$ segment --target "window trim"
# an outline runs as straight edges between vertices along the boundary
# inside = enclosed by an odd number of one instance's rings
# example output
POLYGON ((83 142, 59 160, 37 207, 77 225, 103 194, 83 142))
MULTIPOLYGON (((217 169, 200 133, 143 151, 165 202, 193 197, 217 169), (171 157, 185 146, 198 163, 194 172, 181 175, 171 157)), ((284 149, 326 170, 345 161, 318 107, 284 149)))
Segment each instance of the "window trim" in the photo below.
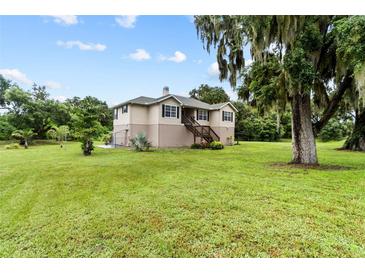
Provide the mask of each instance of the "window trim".
POLYGON ((178 113, 179 109, 179 107, 175 105, 171 105, 165 104, 163 106, 164 109, 162 118, 163 117, 164 118, 173 118, 175 119, 179 117, 178 113), (173 116, 170 114, 174 113, 175 115, 173 116), (169 108, 169 110, 166 109, 169 108), (174 111, 171 110, 175 109, 174 110, 174 111), (166 114, 169 113, 169 115, 166 114))
POLYGON ((208 115, 208 110, 202 109, 198 109, 197 118, 197 120, 206 121, 208 121, 209 113, 208 115), (204 116, 203 114, 204 112, 204 116))
POLYGON ((115 108, 114 111, 114 120, 118 120, 119 118, 119 108, 115 108))
POLYGON ((124 105, 120 108, 122 109, 122 114, 127 113, 128 113, 128 105, 124 105))
POLYGON ((226 122, 233 122, 233 112, 227 111, 223 111, 223 121, 226 122))

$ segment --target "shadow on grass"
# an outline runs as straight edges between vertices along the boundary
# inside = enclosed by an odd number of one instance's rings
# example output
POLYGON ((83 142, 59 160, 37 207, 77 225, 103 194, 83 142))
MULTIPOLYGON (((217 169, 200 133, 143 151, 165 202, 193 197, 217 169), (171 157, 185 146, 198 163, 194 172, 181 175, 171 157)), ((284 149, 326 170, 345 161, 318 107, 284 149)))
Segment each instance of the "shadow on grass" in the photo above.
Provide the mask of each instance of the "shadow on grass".
POLYGON ((286 163, 280 162, 282 163, 271 163, 270 166, 275 168, 292 169, 300 169, 309 170, 307 169, 316 170, 335 171, 347 170, 354 169, 351 167, 338 165, 322 164, 313 165, 307 164, 300 164, 286 163))

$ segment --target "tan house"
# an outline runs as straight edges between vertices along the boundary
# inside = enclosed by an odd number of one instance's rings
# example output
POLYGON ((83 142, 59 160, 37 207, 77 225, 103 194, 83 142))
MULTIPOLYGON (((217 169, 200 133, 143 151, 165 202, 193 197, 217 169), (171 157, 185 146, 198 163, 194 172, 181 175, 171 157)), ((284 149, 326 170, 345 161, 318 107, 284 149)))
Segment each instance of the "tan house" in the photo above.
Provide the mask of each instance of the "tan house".
POLYGON ((233 144, 234 138, 235 118, 236 108, 229 102, 211 105, 192 98, 169 94, 169 90, 166 86, 163 90, 163 96, 158 98, 153 98, 141 96, 114 106, 113 143, 116 146, 129 146, 131 140, 137 133, 144 132, 154 147, 178 147, 189 146, 194 143, 209 142, 217 139, 227 146, 233 144))

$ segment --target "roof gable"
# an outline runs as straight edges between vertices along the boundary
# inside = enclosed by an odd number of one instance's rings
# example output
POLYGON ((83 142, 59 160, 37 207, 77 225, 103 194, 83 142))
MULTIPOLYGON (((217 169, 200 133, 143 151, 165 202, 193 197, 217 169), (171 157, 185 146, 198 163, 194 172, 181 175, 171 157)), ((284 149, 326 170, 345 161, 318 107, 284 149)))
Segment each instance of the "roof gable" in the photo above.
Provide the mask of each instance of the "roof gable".
POLYGON ((212 105, 193 98, 177 95, 171 94, 170 94, 156 98, 154 98, 142 96, 126 101, 115 106, 112 108, 117 108, 123 105, 128 104, 135 104, 148 106, 154 104, 162 102, 170 98, 174 99, 182 106, 210 110, 218 110, 222 108, 227 105, 231 106, 233 110, 237 112, 237 110, 233 105, 233 104, 229 102, 217 104, 212 104, 212 105))

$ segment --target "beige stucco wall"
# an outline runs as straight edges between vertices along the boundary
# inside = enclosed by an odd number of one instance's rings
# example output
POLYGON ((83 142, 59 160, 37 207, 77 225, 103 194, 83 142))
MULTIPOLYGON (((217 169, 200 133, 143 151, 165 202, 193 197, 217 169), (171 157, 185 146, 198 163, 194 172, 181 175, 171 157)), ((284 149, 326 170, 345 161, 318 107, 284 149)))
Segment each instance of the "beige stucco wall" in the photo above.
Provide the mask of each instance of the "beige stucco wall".
POLYGON ((139 125, 135 124, 130 126, 130 137, 133 138, 137 133, 144 132, 151 143, 153 147, 177 147, 190 146, 194 141, 193 134, 183 125, 159 124, 161 125, 139 125))
POLYGON ((184 126, 178 125, 173 125, 161 124, 163 125, 159 125, 159 147, 178 147, 189 146, 194 143, 194 138, 192 133, 184 126))
MULTIPOLYGON (((181 122, 182 108, 177 100, 170 98, 162 102, 150 106, 132 105, 128 105, 128 113, 121 114, 121 108, 119 108, 118 120, 114 120, 113 132, 122 132, 115 135, 116 144, 129 145, 129 140, 134 137, 137 133, 144 132, 154 147, 173 147, 190 146, 194 141, 193 135, 181 122), (173 105, 179 107, 179 118, 162 117, 162 104, 173 105)), ((215 132, 219 135, 220 139, 226 146, 233 142, 235 122, 235 113, 231 106, 228 105, 219 110, 213 111, 209 111, 209 121, 197 120, 202 125, 208 125, 212 127, 215 132), (222 111, 229 111, 234 113, 233 122, 227 121, 222 121, 222 111)), ((186 109, 189 116, 192 115, 196 118, 196 109, 186 109)))
POLYGON ((227 105, 222 108, 222 109, 210 112, 210 126, 213 127, 222 127, 220 126, 229 127, 235 127, 235 114, 236 116, 234 109, 229 105, 227 105), (233 112, 233 122, 227 121, 222 121, 222 112, 224 111, 233 112))
POLYGON ((114 125, 113 130, 113 144, 124 146, 128 145, 128 144, 130 137, 129 125, 114 125))
POLYGON ((129 123, 130 125, 130 112, 129 108, 127 113, 122 113, 122 108, 118 108, 118 119, 114 119, 113 122, 113 136, 112 136, 114 144, 118 145, 127 146, 130 138, 129 123))
POLYGON ((152 125, 157 125, 159 122, 160 108, 162 107, 158 104, 156 104, 148 107, 148 119, 147 124, 152 125))
POLYGON ((148 136, 147 134, 148 139, 151 143, 153 147, 158 147, 159 145, 159 126, 158 124, 154 124, 152 125, 148 125, 148 136))
POLYGON ((131 124, 135 124, 139 125, 140 124, 144 125, 149 124, 149 107, 147 106, 138 105, 130 104, 129 107, 129 117, 130 115, 129 123, 131 124))
POLYGON ((122 113, 122 109, 120 108, 118 108, 118 119, 114 119, 113 122, 114 127, 116 125, 126 125, 130 123, 130 113, 129 108, 127 113, 122 113))
POLYGON ((130 130, 130 136, 131 138, 135 137, 138 133, 144 133, 148 138, 149 129, 149 125, 137 124, 131 124, 130 126, 129 124, 130 130))
POLYGON ((170 98, 168 99, 163 101, 158 104, 159 106, 158 110, 159 124, 177 125, 181 125, 181 107, 179 102, 172 98, 170 98), (175 117, 162 117, 162 107, 163 103, 165 105, 170 105, 174 106, 179 107, 179 118, 175 117))
POLYGON ((219 113, 220 111, 220 119, 221 121, 220 126, 229 127, 233 127, 234 129, 235 125, 235 112, 231 106, 229 105, 227 105, 221 109, 220 109, 219 113), (222 121, 222 112, 224 111, 233 112, 233 122, 227 121, 222 121))
POLYGON ((214 111, 210 111, 210 115, 209 120, 211 128, 212 127, 219 127, 221 123, 222 118, 222 114, 220 110, 216 110, 214 111))
POLYGON ((221 142, 225 145, 232 145, 234 141, 234 127, 212 127, 213 130, 219 135, 220 139, 221 142))

